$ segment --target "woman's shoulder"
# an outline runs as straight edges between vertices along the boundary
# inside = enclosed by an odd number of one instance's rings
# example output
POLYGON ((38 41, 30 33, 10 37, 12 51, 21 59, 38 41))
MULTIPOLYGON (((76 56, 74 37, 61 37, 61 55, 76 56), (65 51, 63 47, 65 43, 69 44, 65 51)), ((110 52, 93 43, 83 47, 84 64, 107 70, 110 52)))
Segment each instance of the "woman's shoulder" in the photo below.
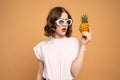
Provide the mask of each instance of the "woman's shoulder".
POLYGON ((71 42, 74 44, 80 44, 81 42, 79 41, 81 40, 75 37, 70 37, 71 42))
POLYGON ((74 37, 70 37, 70 39, 76 41, 80 41, 78 38, 74 37))
POLYGON ((44 40, 37 43, 34 47, 36 47, 36 48, 44 45, 48 43, 49 41, 50 43, 50 39, 46 39, 48 40, 44 40))

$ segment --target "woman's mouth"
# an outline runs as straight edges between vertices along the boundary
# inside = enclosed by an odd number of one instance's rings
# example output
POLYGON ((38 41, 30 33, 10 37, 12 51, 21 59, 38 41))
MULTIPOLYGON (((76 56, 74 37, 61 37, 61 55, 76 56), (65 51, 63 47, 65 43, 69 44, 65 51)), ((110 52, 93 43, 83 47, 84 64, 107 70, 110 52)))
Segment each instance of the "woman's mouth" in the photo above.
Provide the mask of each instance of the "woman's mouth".
POLYGON ((62 32, 66 32, 68 30, 66 28, 62 28, 61 30, 62 32))

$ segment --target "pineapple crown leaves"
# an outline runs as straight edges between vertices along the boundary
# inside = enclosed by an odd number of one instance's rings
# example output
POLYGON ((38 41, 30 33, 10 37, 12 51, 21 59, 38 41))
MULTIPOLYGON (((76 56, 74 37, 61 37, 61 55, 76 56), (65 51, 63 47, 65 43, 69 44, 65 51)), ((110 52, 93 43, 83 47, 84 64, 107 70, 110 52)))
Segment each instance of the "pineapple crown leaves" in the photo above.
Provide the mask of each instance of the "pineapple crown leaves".
POLYGON ((84 13, 81 17, 82 23, 88 23, 88 16, 85 14, 84 13))

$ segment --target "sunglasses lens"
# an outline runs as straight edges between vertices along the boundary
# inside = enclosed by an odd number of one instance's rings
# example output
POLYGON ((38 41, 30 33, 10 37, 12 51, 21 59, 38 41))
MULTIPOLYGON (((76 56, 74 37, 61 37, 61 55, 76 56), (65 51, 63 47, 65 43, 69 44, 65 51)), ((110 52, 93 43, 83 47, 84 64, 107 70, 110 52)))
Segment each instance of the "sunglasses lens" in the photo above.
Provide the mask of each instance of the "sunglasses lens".
POLYGON ((71 24, 71 20, 68 20, 67 23, 69 26, 71 24))
POLYGON ((58 23, 60 24, 58 25, 63 25, 64 23, 63 19, 62 21, 61 19, 58 23))

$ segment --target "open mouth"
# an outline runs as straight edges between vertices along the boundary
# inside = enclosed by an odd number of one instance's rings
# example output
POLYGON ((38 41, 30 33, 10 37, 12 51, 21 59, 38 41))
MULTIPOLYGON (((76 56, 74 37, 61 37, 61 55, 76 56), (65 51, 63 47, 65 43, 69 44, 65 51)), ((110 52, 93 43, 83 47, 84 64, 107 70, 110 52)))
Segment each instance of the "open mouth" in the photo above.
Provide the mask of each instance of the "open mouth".
POLYGON ((66 28, 62 28, 62 32, 66 32, 68 30, 66 28))

